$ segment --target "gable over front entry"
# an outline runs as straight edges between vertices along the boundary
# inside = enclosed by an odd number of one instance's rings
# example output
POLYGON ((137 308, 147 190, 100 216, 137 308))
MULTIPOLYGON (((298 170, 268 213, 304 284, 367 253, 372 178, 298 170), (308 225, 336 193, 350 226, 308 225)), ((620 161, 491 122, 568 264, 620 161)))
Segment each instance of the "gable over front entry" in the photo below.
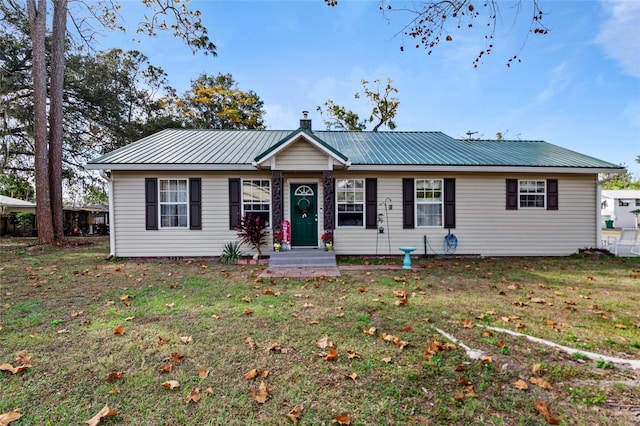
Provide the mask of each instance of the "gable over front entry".
POLYGON ((399 255, 401 245, 418 247, 416 254, 439 254, 445 251, 444 240, 450 234, 457 236, 456 254, 495 256, 528 255, 568 255, 580 249, 599 245, 599 213, 598 173, 621 173, 624 168, 540 141, 460 141, 438 132, 338 132, 316 131, 304 126, 294 131, 164 130, 92 161, 87 167, 103 170, 110 183, 111 254, 119 256, 218 256, 227 242, 234 241, 239 218, 250 213, 263 219, 270 232, 280 231, 284 220, 291 224, 291 243, 295 247, 322 247, 321 235, 327 230, 333 231, 337 254, 399 255))

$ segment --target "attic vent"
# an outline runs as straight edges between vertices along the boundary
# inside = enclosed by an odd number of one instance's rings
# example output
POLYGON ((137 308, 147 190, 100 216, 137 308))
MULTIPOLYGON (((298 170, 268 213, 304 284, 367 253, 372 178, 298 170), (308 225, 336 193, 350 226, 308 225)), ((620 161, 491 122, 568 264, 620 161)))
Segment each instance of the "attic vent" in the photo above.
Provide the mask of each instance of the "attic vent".
POLYGON ((307 111, 303 111, 303 117, 300 121, 300 128, 311 130, 312 130, 312 121, 308 116, 309 112, 307 111))

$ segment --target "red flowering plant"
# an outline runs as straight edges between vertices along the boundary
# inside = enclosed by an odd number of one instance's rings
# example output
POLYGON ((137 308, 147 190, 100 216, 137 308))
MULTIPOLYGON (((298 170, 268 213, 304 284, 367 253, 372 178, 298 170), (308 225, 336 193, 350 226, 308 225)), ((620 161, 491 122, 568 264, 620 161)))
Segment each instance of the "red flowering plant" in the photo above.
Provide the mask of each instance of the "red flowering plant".
POLYGON ((333 244, 334 239, 333 232, 334 231, 329 230, 325 230, 321 237, 322 241, 326 244, 333 244))
POLYGON ((281 244, 284 237, 283 232, 278 230, 275 230, 273 233, 273 243, 276 244, 276 243, 281 244))

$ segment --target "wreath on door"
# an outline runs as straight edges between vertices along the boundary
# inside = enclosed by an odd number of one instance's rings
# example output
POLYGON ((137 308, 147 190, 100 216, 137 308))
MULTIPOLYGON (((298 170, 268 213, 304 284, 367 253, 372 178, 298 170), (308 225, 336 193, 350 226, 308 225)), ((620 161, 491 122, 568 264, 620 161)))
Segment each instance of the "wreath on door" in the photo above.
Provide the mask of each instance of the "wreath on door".
POLYGON ((302 218, 306 218, 309 214, 313 207, 313 203, 309 200, 306 198, 301 198, 297 203, 296 207, 296 211, 302 218))

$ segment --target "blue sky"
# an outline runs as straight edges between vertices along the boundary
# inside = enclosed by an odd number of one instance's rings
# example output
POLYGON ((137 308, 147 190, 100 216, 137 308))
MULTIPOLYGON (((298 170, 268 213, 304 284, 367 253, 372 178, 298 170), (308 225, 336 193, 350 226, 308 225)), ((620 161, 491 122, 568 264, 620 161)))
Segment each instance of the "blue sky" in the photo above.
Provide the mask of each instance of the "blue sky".
MULTIPOLYGON (((460 138, 471 130, 478 137, 492 139, 500 131, 509 139, 542 140, 617 164, 625 163, 636 178, 640 178, 640 165, 634 161, 640 153, 640 0, 612 1, 540 1, 549 35, 527 35, 529 10, 525 7, 514 25, 513 1, 501 1, 502 25, 497 30, 493 51, 476 70, 471 62, 486 45, 474 30, 452 31, 453 41, 441 43, 430 56, 412 40, 398 34, 409 17, 399 12, 380 13, 377 1, 340 0, 338 7, 329 7, 321 0, 275 1, 216 1, 192 0, 191 7, 201 10, 203 20, 218 51, 217 57, 191 53, 190 49, 168 34, 131 43, 132 34, 110 34, 101 40, 100 49, 115 47, 138 49, 169 74, 171 83, 181 94, 200 73, 231 73, 241 89, 255 91, 265 103, 267 127, 271 129, 296 129, 303 110, 309 110, 314 129, 325 129, 316 107, 331 99, 365 116, 371 108, 365 100, 355 100, 353 94, 361 89, 360 81, 391 78, 401 101, 396 120, 398 130, 435 130, 460 138), (517 54, 523 61, 508 68, 505 64, 508 58, 517 54)), ((123 16, 132 28, 142 17, 139 2, 123 1, 123 16)), ((398 9, 403 3, 393 1, 398 9)))

